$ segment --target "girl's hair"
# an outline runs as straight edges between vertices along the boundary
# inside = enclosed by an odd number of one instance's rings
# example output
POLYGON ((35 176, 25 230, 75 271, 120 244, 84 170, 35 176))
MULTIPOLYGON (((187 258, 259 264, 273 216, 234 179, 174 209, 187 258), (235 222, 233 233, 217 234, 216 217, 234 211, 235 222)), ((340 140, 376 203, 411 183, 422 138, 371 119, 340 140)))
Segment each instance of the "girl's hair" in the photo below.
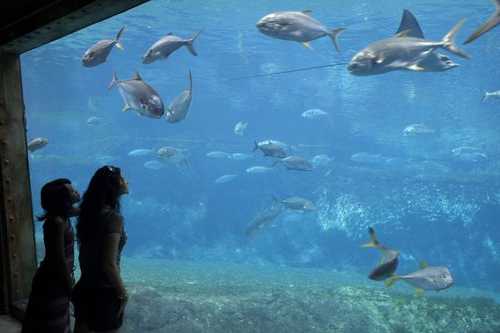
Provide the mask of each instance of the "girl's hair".
POLYGON ((70 180, 65 178, 61 178, 49 182, 44 185, 41 190, 41 205, 44 211, 42 215, 37 217, 37 221, 43 221, 49 216, 60 216, 64 218, 68 217, 72 208, 73 203, 72 202, 71 193, 66 185, 72 184, 70 180))
POLYGON ((104 166, 97 170, 93 176, 84 195, 80 205, 80 211, 76 227, 77 233, 77 238, 79 243, 85 242, 93 237, 99 226, 99 216, 105 208, 110 208, 118 212, 120 211, 120 205, 119 201, 122 177, 120 168, 112 166, 104 166))

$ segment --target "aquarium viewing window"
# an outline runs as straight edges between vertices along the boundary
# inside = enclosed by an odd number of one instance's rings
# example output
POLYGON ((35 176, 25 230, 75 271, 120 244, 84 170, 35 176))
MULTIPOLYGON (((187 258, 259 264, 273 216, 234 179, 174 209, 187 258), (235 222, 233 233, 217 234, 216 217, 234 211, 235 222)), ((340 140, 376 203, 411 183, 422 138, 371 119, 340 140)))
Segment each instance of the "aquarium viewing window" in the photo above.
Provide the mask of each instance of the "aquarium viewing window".
POLYGON ((0 30, 0 256, 0 313, 10 312, 18 317, 22 316, 22 305, 17 307, 28 295, 31 288, 31 279, 36 268, 35 247, 33 232, 33 214, 27 161, 26 134, 20 63, 19 57, 23 53, 82 28, 145 2, 141 0, 127 0, 119 1, 100 0, 96 1, 73 1, 69 2, 53 1, 4 1, 0 6, 1 19, 0 30))

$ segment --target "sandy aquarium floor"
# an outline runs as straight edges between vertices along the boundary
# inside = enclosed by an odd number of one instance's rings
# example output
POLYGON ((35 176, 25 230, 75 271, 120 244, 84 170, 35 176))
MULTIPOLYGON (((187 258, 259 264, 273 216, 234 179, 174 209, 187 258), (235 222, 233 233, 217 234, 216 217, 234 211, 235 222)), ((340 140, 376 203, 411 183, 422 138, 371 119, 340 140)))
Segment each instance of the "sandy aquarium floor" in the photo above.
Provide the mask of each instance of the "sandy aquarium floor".
POLYGON ((427 293, 422 297, 415 296, 411 288, 403 284, 387 291, 381 284, 372 283, 362 276, 351 273, 313 269, 300 269, 271 266, 233 264, 224 262, 205 263, 129 258, 124 258, 122 270, 130 295, 123 332, 344 332, 348 333, 389 332, 405 332, 500 333, 500 299, 496 295, 474 290, 456 287, 440 293, 427 293))

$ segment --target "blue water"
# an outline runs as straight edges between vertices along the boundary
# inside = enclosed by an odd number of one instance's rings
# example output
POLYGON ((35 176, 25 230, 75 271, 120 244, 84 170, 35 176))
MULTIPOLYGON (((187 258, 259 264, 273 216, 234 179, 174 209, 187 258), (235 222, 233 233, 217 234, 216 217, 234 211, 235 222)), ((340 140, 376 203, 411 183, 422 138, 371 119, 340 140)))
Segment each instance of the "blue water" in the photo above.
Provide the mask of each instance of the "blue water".
POLYGON ((499 101, 480 102, 485 91, 500 90, 498 65, 500 29, 494 30, 464 48, 473 57, 469 61, 450 55, 460 66, 444 73, 395 72, 369 77, 352 76, 344 66, 250 79, 230 80, 238 77, 348 61, 371 42, 391 36, 397 30, 404 7, 414 12, 427 38, 439 41, 460 18, 468 19, 456 38, 459 45, 493 11, 490 1, 376 1, 171 1, 151 2, 22 55, 23 85, 29 138, 48 137, 50 144, 29 157, 34 211, 40 213, 39 190, 46 181, 58 177, 69 177, 83 193, 93 172, 103 164, 120 165, 132 191, 122 201, 129 241, 125 250, 125 257, 269 265, 348 271, 366 276, 379 259, 377 251, 359 248, 368 239, 367 226, 374 226, 382 242, 402 252, 399 273, 415 271, 420 260, 449 267, 458 288, 471 288, 493 292, 500 291, 500 236, 498 218, 500 212, 499 101), (128 79, 136 71, 160 93, 166 105, 188 85, 188 69, 193 74, 193 99, 187 119, 176 124, 122 112, 123 103, 117 90, 106 89, 115 71, 120 79, 128 79), (337 53, 328 37, 311 42, 312 51, 295 42, 273 39, 260 33, 254 26, 258 19, 272 11, 312 9, 314 17, 329 27, 346 27, 339 39, 341 53, 337 53), (244 169, 256 165, 270 166, 273 160, 252 152, 255 140, 276 139, 291 145, 294 153, 309 159, 323 153, 335 159, 328 166, 316 168, 311 172, 288 171, 281 167, 267 174, 248 174, 244 169), (300 196, 312 200, 319 209, 311 213, 285 212, 250 240, 244 232, 256 216, 271 205, 273 197, 300 196), (140 59, 150 45, 169 32, 186 38, 203 29, 194 46, 199 55, 195 58, 183 47, 167 59, 144 65, 140 59), (138 148, 156 149, 169 145, 184 150, 190 166, 169 164, 160 170, 145 169, 144 163, 155 157, 130 157, 127 152, 138 148), (83 67, 80 60, 85 50, 98 40, 113 38, 121 26, 127 26, 122 38, 125 51, 113 49, 106 63, 91 69, 83 67), (458 162, 451 150, 461 146, 475 146, 488 157, 482 162, 458 162), (437 133, 424 137, 403 137, 403 128, 414 123, 424 123, 437 133), (250 160, 210 159, 205 156, 210 150, 254 154, 250 160), (389 162, 365 164, 352 161, 351 155, 361 152, 380 155, 389 162), (300 116, 305 110, 319 108, 329 113, 327 120, 309 120, 300 116), (248 121, 248 128, 241 138, 232 132, 237 121, 248 121), (238 174, 231 182, 216 185, 215 180, 225 174, 238 174), (86 119, 93 116, 102 118, 104 123, 89 127, 86 119))

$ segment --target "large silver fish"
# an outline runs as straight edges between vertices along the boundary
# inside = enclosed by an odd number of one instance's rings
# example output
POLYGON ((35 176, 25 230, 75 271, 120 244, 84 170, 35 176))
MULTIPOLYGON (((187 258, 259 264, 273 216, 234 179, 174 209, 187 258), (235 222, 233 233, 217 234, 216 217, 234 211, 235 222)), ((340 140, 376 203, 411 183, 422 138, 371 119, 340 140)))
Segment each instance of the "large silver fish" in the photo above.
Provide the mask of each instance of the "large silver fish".
POLYGON ((307 211, 314 211, 317 209, 313 202, 307 199, 300 197, 294 196, 281 200, 277 200, 282 204, 283 204, 285 208, 292 210, 307 211))
POLYGON ((406 70, 422 72, 426 69, 419 63, 440 47, 463 58, 469 59, 468 55, 454 44, 454 37, 464 22, 463 18, 445 35, 441 41, 432 41, 420 38, 406 36, 410 31, 404 31, 393 37, 375 42, 356 54, 349 63, 348 68, 351 74, 358 75, 372 75, 385 73, 396 70, 406 70))
POLYGON ((421 293, 424 290, 433 290, 437 291, 446 289, 452 286, 454 281, 452 276, 448 268, 443 266, 428 266, 424 261, 421 265, 421 269, 413 273, 405 275, 394 275, 386 280, 384 284, 388 287, 392 286, 397 280, 402 280, 417 288, 417 293, 421 293))
MULTIPOLYGON (((460 66, 456 63, 455 63, 448 57, 446 55, 435 52, 431 52, 429 55, 419 62, 419 65, 427 72, 435 72, 444 71, 460 66)), ((424 39, 424 35, 420 26, 414 15, 410 11, 405 9, 403 13, 400 25, 396 33, 397 34, 404 32, 406 32, 406 36, 424 39)))
POLYGON ((199 31, 190 38, 186 39, 176 36, 171 33, 169 33, 165 36, 156 42, 148 49, 143 57, 143 64, 149 64, 159 59, 166 59, 171 54, 182 46, 186 46, 188 50, 192 55, 197 56, 197 53, 193 47, 193 43, 202 31, 199 31))
POLYGON ((256 25, 260 32, 271 37, 281 39, 294 41, 302 43, 307 47, 309 47, 308 42, 326 36, 330 37, 337 51, 339 51, 337 40, 337 36, 346 29, 343 28, 329 29, 315 19, 311 17, 311 10, 306 10, 304 11, 287 11, 270 13, 259 20, 256 25))
POLYGON ((105 62, 113 47, 115 46, 123 50, 123 47, 119 40, 125 28, 126 27, 122 27, 116 35, 115 39, 111 40, 101 40, 96 43, 92 46, 85 52, 83 56, 82 61, 83 66, 88 67, 92 67, 96 66, 105 62))
POLYGON ((491 30, 495 27, 500 24, 500 0, 492 0, 492 1, 495 6, 495 11, 485 23, 480 26, 477 30, 468 37, 464 43, 465 44, 467 44, 473 41, 478 38, 485 33, 491 30))
POLYGON ((257 232, 267 225, 271 224, 284 210, 282 205, 273 202, 271 206, 264 210, 259 213, 253 220, 247 228, 245 232, 246 236, 251 237, 255 236, 257 232))
POLYGON ((110 89, 116 85, 124 102, 123 112, 132 110, 136 112, 140 115, 152 118, 161 118, 164 113, 164 107, 163 102, 159 94, 140 77, 139 73, 136 72, 132 78, 128 80, 118 80, 116 73, 113 73, 113 78, 108 88, 110 89))
POLYGON ((192 80, 191 71, 189 71, 189 88, 181 92, 181 94, 176 97, 169 106, 166 112, 166 117, 167 121, 171 123, 175 123, 180 121, 184 119, 188 113, 192 98, 192 80))

